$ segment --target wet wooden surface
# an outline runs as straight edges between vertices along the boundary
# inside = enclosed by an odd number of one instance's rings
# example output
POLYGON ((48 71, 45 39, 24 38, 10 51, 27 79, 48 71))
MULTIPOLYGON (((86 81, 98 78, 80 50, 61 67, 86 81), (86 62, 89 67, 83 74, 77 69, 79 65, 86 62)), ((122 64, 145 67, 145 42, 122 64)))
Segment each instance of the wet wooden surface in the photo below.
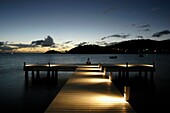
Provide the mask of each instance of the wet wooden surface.
POLYGON ((61 90, 56 96, 52 102, 48 107, 45 112, 46 113, 69 113, 67 112, 76 113, 74 112, 79 113, 79 112, 84 113, 89 112, 96 113, 100 112, 105 113, 111 112, 118 113, 135 113, 135 112, 131 106, 124 98, 124 97, 109 79, 104 77, 103 75, 104 73, 100 71, 99 67, 97 65, 93 65, 87 66, 89 65, 85 65, 83 66, 78 66, 72 76, 67 82, 61 90))

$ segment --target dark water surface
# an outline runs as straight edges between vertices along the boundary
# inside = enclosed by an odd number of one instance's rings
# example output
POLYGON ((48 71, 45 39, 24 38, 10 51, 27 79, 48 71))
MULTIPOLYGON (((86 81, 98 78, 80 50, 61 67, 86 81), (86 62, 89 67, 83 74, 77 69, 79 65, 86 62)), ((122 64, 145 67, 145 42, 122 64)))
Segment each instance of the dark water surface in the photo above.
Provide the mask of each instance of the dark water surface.
POLYGON ((23 65, 24 62, 31 63, 48 63, 48 62, 65 64, 78 63, 85 63, 88 57, 92 63, 124 63, 128 62, 131 63, 151 63, 155 62, 156 66, 156 71, 154 74, 154 78, 152 79, 149 78, 149 72, 147 80, 142 74, 142 76, 138 76, 138 73, 129 73, 129 79, 123 80, 125 79, 118 79, 117 73, 113 73, 113 82, 118 88, 123 93, 123 87, 126 86, 130 87, 130 98, 129 102, 137 113, 141 113, 154 112, 161 110, 161 113, 167 110, 169 110, 170 92, 170 55, 159 54, 155 54, 145 55, 145 57, 140 57, 136 54, 117 54, 117 59, 109 59, 110 54, 87 54, 83 55, 75 54, 58 54, 60 55, 54 54, 0 54, 0 113, 11 113, 15 112, 20 113, 20 112, 25 113, 43 113, 56 95, 72 74, 74 72, 59 72, 59 77, 58 81, 54 79, 47 79, 45 72, 42 72, 39 80, 35 79, 34 81, 30 79, 28 85, 25 84, 25 80, 24 76, 23 65))

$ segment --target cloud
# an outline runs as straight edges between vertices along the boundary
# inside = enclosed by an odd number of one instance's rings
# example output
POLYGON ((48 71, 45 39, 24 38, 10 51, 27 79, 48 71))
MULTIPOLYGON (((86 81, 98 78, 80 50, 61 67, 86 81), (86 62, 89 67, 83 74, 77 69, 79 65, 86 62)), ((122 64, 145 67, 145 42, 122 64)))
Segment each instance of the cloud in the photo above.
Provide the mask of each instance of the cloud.
POLYGON ((161 37, 161 36, 170 34, 170 31, 168 30, 162 30, 164 31, 157 32, 152 35, 152 37, 161 37))
POLYGON ((145 38, 142 36, 135 36, 138 38, 145 38))
POLYGON ((138 26, 140 28, 152 27, 149 25, 151 24, 147 24, 138 26))
POLYGON ((102 38, 100 39, 102 40, 104 40, 109 37, 104 37, 102 38))
POLYGON ((34 48, 35 46, 36 45, 26 44, 8 44, 7 42, 3 43, 5 42, 0 42, 0 50, 5 52, 6 51, 12 51, 16 49, 25 48, 34 48))
POLYGON ((146 28, 148 29, 138 30, 139 31, 150 31, 150 29, 146 28))
POLYGON ((48 37, 43 40, 38 40, 34 41, 33 40, 31 44, 20 44, 22 43, 18 44, 8 43, 8 41, 4 42, 0 42, 0 51, 4 52, 17 51, 23 49, 21 50, 26 49, 35 49, 37 47, 55 47, 55 43, 53 41, 52 37, 48 36, 46 36, 48 37))
POLYGON ((108 44, 106 41, 96 41, 95 43, 98 45, 103 45, 104 46, 108 44))
POLYGON ((2 42, 1 42, 0 46, 0 50, 3 51, 11 51, 15 49, 16 49, 20 48, 16 45, 13 45, 2 42))
POLYGON ((124 38, 126 38, 130 36, 129 34, 125 35, 124 34, 120 35, 121 34, 114 34, 116 35, 111 35, 111 37, 124 38))
POLYGON ((126 35, 122 33, 120 34, 118 34, 110 35, 106 37, 101 38, 101 40, 105 40, 105 39, 114 37, 119 38, 126 38, 130 36, 131 35, 127 34, 126 35))
POLYGON ((136 24, 132 24, 129 26, 136 26, 136 24))
POLYGON ((46 36, 48 37, 44 39, 46 40, 40 40, 32 41, 31 45, 39 45, 43 47, 48 46, 53 46, 55 44, 52 37, 50 36, 46 36))
POLYGON ((64 42, 64 44, 68 44, 73 42, 71 41, 68 41, 64 42))
POLYGON ((37 41, 32 41, 31 45, 43 45, 44 41, 45 40, 35 40, 37 41))
POLYGON ((88 42, 84 42, 80 43, 75 45, 76 46, 82 46, 88 44, 88 42))
POLYGON ((4 42, 0 42, 0 46, 4 45, 4 42))

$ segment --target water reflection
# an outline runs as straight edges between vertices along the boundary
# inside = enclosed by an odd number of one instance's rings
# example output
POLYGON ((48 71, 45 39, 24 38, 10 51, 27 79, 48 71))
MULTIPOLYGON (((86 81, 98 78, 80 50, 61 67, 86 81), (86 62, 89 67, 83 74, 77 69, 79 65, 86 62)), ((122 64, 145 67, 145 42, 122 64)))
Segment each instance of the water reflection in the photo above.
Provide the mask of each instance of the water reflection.
POLYGON ((121 76, 121 78, 118 74, 114 73, 113 73, 112 77, 112 81, 115 85, 120 91, 121 93, 125 95, 125 92, 129 91, 128 92, 128 99, 126 99, 131 105, 137 113, 141 113, 147 110, 144 108, 148 107, 147 105, 149 104, 151 108, 153 107, 152 105, 156 100, 154 99, 156 95, 155 85, 154 82, 154 78, 151 78, 145 75, 141 75, 138 73, 129 73, 129 76, 121 76), (125 85, 127 89, 128 87, 128 90, 125 89, 125 85))
POLYGON ((72 74, 72 72, 65 73, 61 72, 58 73, 58 78, 55 78, 55 77, 51 75, 50 78, 48 75, 47 77, 47 72, 41 72, 39 78, 36 77, 36 72, 33 78, 30 72, 29 77, 29 78, 27 82, 25 82, 24 89, 22 96, 22 107, 20 107, 20 111, 26 113, 43 113, 49 105, 56 95, 61 89, 70 77, 72 74))
POLYGON ((42 73, 41 71, 41 75, 32 73, 32 75, 30 75, 29 74, 28 79, 25 80, 25 91, 28 90, 30 90, 28 89, 34 87, 39 86, 44 86, 44 85, 48 87, 53 87, 53 88, 58 85, 58 76, 54 76, 53 74, 51 75, 50 76, 45 73, 42 73))

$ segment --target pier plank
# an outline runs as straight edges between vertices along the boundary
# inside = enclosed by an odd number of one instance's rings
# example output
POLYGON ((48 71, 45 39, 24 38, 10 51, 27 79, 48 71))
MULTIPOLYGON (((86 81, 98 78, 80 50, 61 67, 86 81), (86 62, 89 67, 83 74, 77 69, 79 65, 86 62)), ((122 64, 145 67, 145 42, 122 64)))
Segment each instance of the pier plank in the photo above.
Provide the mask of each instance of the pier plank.
POLYGON ((108 112, 125 113, 135 113, 135 112, 129 103, 125 100, 123 96, 114 85, 108 78, 103 78, 103 72, 100 72, 99 67, 78 66, 78 67, 71 77, 64 86, 61 90, 56 96, 52 102, 48 107, 45 112, 46 113, 71 113, 80 112, 84 113, 91 112, 96 113, 100 112, 104 113, 108 112))

